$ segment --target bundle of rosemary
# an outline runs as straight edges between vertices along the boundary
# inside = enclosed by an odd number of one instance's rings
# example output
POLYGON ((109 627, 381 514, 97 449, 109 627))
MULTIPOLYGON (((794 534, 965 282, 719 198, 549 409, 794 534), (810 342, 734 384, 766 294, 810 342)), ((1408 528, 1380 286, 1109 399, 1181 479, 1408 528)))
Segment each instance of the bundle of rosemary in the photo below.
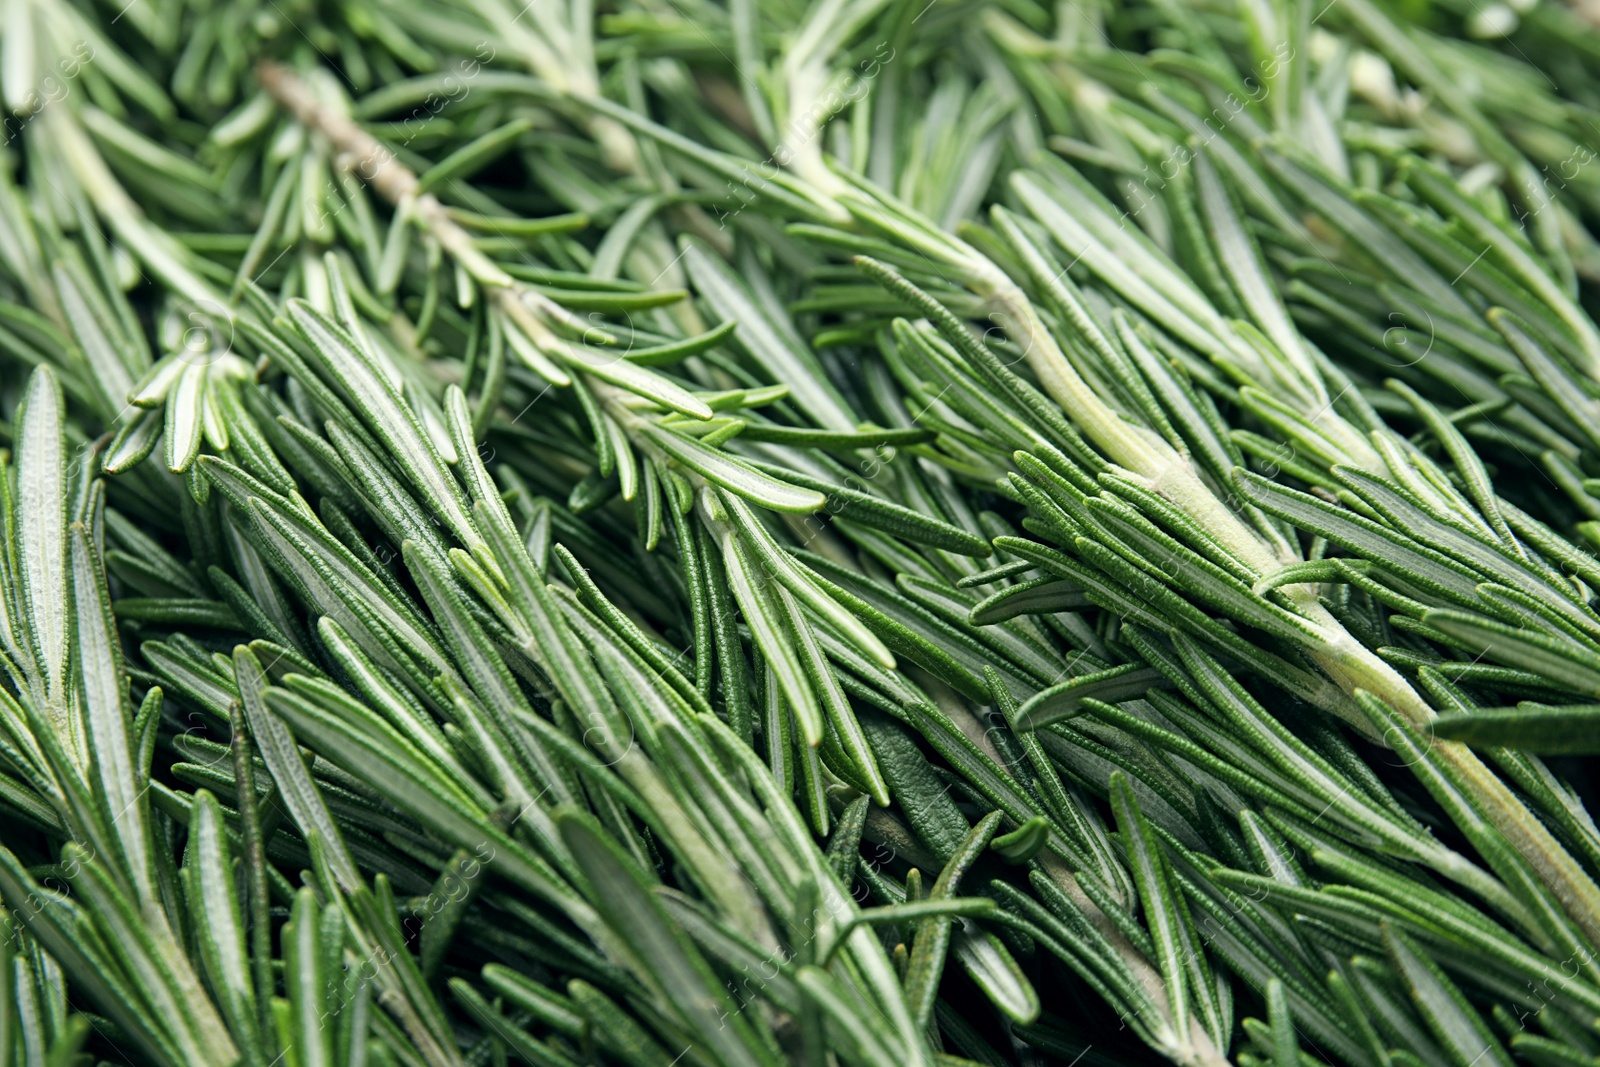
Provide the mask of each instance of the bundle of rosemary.
POLYGON ((1389 5, 1386 1, 666 0, 393 3, 5 0, 0 27, 0 411, 0 917, 0 1064, 933 1065, 1600 1064, 1600 833, 1585 806, 1600 740, 1600 167, 1600 18, 1580 0, 1389 5))

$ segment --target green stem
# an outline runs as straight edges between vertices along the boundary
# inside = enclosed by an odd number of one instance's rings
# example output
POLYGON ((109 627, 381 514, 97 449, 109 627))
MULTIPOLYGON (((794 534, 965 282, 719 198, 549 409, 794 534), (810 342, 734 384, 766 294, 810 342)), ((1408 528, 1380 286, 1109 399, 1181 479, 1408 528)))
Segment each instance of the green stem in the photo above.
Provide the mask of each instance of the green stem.
MULTIPOLYGON (((1071 366, 1020 288, 994 264, 973 251, 967 267, 970 288, 996 307, 996 317, 1019 344, 1044 389, 1104 453, 1182 509, 1216 541, 1264 576, 1287 563, 1203 482, 1190 462, 1154 435, 1123 420, 1102 401, 1071 366)), ((1600 889, 1568 852, 1510 789, 1466 746, 1451 742, 1436 742, 1432 752, 1472 787, 1472 801, 1515 847, 1591 941, 1600 944, 1600 889)), ((1327 644, 1307 649, 1312 658, 1347 696, 1364 689, 1386 702, 1414 726, 1422 727, 1436 716, 1432 708, 1396 670, 1355 639, 1319 601, 1311 587, 1285 589, 1302 616, 1327 634, 1327 644)), ((1370 735, 1369 723, 1350 723, 1370 735)))
POLYGON ((1042 869, 1073 901, 1115 951, 1134 979, 1151 999, 1161 1016, 1162 1053, 1181 1067, 1228 1067, 1229 1063, 1224 1050, 1219 1050, 1200 1024, 1197 1013, 1189 1018, 1188 1035, 1178 1035, 1171 1024, 1164 978, 1139 950, 1081 889, 1074 873, 1055 855, 1044 851, 1038 858, 1042 869))

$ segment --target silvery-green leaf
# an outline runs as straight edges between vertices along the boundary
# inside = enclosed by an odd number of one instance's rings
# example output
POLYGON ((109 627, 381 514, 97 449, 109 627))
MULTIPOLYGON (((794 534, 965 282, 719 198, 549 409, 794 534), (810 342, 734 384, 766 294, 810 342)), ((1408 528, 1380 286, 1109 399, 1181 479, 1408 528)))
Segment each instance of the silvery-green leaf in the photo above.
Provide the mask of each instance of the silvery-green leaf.
POLYGON ((284 974, 290 1012, 288 1029, 297 1062, 305 1067, 331 1067, 333 1029, 327 1025, 327 1011, 324 1005, 325 988, 330 976, 325 975, 324 952, 320 943, 320 913, 315 892, 310 887, 303 887, 296 893, 289 921, 282 928, 284 974))
POLYGON ((204 362, 187 363, 169 391, 165 407, 165 458, 168 469, 177 474, 186 471, 198 453, 203 438, 208 368, 204 362))
POLYGON ((788 316, 771 316, 759 305, 733 270, 700 242, 688 237, 683 240, 683 253, 690 276, 713 310, 725 321, 736 324, 735 336, 776 381, 788 384, 799 407, 824 428, 845 434, 857 429, 844 400, 832 385, 819 363, 795 331, 788 316))
MULTIPOLYGON (((1016 617, 1078 610, 1090 606, 1090 602, 1080 589, 1065 581, 1049 577, 1042 577, 1016 583, 989 596, 970 608, 969 618, 973 625, 987 625, 1006 621, 1016 617)), ((1020 569, 1027 567, 1025 562, 1016 566, 1020 569)))
POLYGON ((1003 942, 993 934, 982 931, 970 922, 963 921, 954 936, 951 948, 956 959, 995 1005, 1015 1022, 1025 1024, 1037 1019, 1041 1010, 1041 1003, 1036 990, 1003 942))
POLYGON ((1195 159, 1196 184, 1202 208, 1221 264, 1248 311, 1286 360, 1286 366, 1274 376, 1306 409, 1320 409, 1329 403, 1325 386, 1297 328, 1292 323, 1281 296, 1271 282, 1260 249, 1244 227, 1216 171, 1204 153, 1195 159))
MULTIPOLYGON (((257 496, 247 506, 265 540, 321 610, 335 617, 351 634, 366 634, 382 651, 376 654, 388 659, 391 653, 378 642, 372 627, 379 626, 407 652, 441 674, 453 674, 453 670, 427 624, 368 571, 354 555, 305 514, 257 496)), ((212 474, 220 470, 220 464, 207 468, 212 474)))
POLYGON ((812 629, 792 595, 781 585, 775 588, 776 596, 790 622, 790 631, 798 658, 808 677, 812 690, 832 728, 849 766, 849 771, 837 770, 843 776, 855 775, 850 780, 860 782, 877 803, 886 807, 889 801, 888 787, 852 709, 833 671, 824 657, 812 629))
MULTIPOLYGON (((551 1044, 538 1040, 499 1011, 462 978, 450 978, 448 984, 451 992, 474 1020, 495 1036, 497 1043, 501 1043, 522 1060, 537 1067, 578 1067, 577 1063, 551 1044)), ((579 1019, 577 1023, 580 1033, 588 1026, 587 1021, 579 1019)))
MULTIPOLYGON (((120 346, 110 337, 81 289, 73 271, 59 264, 53 273, 63 306, 88 363, 95 386, 105 401, 109 414, 119 411, 129 395, 133 382, 125 353, 131 345, 120 346)), ((147 358, 140 348, 140 358, 147 358)))
POLYGON ((1461 993, 1436 966, 1419 953, 1408 936, 1385 926, 1384 942, 1398 975, 1408 990, 1421 1015, 1456 1067, 1468 1067, 1481 1063, 1502 1067, 1511 1067, 1512 1061, 1487 1024, 1461 993))
POLYGON ((358 727, 319 706, 289 694, 280 697, 274 691, 272 712, 281 716, 314 747, 377 788, 390 803, 414 817, 444 839, 469 849, 484 841, 492 851, 492 864, 503 876, 540 899, 557 904, 584 929, 592 929, 592 911, 563 886, 558 875, 538 856, 503 832, 488 819, 488 814, 454 783, 437 775, 426 758, 398 734, 381 727, 374 730, 358 727))
POLYGON ((440 516, 462 544, 472 552, 482 551, 482 542, 468 514, 464 496, 417 417, 379 367, 345 337, 339 327, 301 301, 291 301, 288 310, 296 329, 319 356, 323 365, 388 450, 390 457, 405 473, 429 510, 440 516))
MULTIPOLYGON (((931 1016, 940 978, 950 943, 952 921, 938 916, 925 919, 919 923, 906 978, 907 1000, 917 1019, 925 1021, 931 1016)), ((929 893, 929 900, 942 900, 955 895, 965 874, 987 848, 1001 820, 1001 812, 990 813, 973 826, 942 871, 929 893)))
POLYGON ((803 966, 796 973, 796 980, 804 999, 810 1000, 826 1018, 830 1032, 854 1046, 855 1058, 872 1067, 891 1067, 908 1062, 893 1041, 893 1035, 881 1032, 886 1027, 870 1025, 874 1022, 853 1001, 850 995, 829 972, 813 966, 803 966))
POLYGON ((688 937, 673 925, 661 904, 654 897, 643 875, 588 815, 565 811, 557 823, 566 842, 596 891, 598 912, 629 952, 628 965, 663 1009, 707 1042, 718 1064, 754 1066, 776 1060, 757 1040, 749 1025, 725 997, 720 983, 688 937))
POLYGON ((1157 961, 1161 969, 1172 1029, 1180 1041, 1186 1040, 1191 997, 1182 955, 1182 935, 1178 927, 1187 917, 1179 910, 1181 902, 1176 900, 1159 840, 1144 817, 1124 776, 1116 771, 1111 782, 1118 827, 1124 839, 1130 866, 1156 950, 1157 961))
POLYGON ((245 929, 238 898, 230 845, 219 805, 210 793, 200 789, 194 796, 183 877, 189 912, 199 941, 201 961, 212 989, 218 993, 220 1008, 236 1036, 254 1059, 265 1055, 256 1045, 259 1041, 252 980, 246 953, 245 929))
POLYGON ((187 368, 193 364, 195 354, 186 350, 181 350, 165 356, 152 365, 138 381, 131 387, 126 399, 127 403, 143 408, 159 407, 164 403, 174 384, 187 368))
POLYGON ((1558 632, 1551 634, 1507 625, 1480 615, 1449 610, 1427 611, 1422 619, 1425 623, 1466 643, 1494 661, 1533 672, 1546 678, 1558 688, 1587 697, 1600 698, 1600 657, 1558 632))
POLYGON ((4 64, 2 94, 8 113, 29 114, 36 106, 36 38, 34 29, 33 0, 8 0, 4 7, 7 28, 0 57, 4 64))
POLYGON ((1515 708, 1480 709, 1468 714, 1442 715, 1429 725, 1434 736, 1478 747, 1497 746, 1544 754, 1592 754, 1600 750, 1600 705, 1551 706, 1525 701, 1515 708))
POLYGON ((711 418, 713 413, 708 405, 689 391, 646 367, 628 360, 622 349, 610 349, 581 345, 563 345, 561 355, 569 366, 685 416, 702 420, 711 418))
POLYGON ((1077 257, 1135 305, 1189 343, 1208 355, 1227 356, 1230 350, 1226 338, 1228 330, 1216 311, 1192 285, 1163 260, 1154 247, 1140 242, 1133 231, 1120 228, 1114 218, 1087 202, 1077 213, 1069 209, 1033 176, 1020 172, 1012 177, 1011 184, 1025 205, 1070 257, 1077 257))
MULTIPOLYGON (((992 554, 992 548, 986 540, 950 523, 876 495, 811 476, 802 471, 789 471, 775 465, 756 462, 752 464, 796 485, 827 494, 830 514, 882 530, 908 541, 913 541, 969 556, 982 558, 992 554)), ((771 439, 749 432, 755 424, 747 424, 741 438, 758 440, 771 439)))
POLYGON ((1600 333, 1593 320, 1562 288, 1546 267, 1537 262, 1525 247, 1510 235, 1502 225, 1487 217, 1455 188, 1455 184, 1437 168, 1416 157, 1407 160, 1407 180, 1424 198, 1448 212, 1468 228, 1476 238, 1486 243, 1523 284, 1559 316, 1577 339, 1585 359, 1584 369, 1592 379, 1600 372, 1600 333))
POLYGON ((865 653, 886 669, 894 668, 895 658, 885 645, 851 613, 836 601, 776 543, 744 501, 731 496, 723 496, 723 502, 744 543, 750 547, 768 575, 779 582, 801 602, 844 634, 865 653))
POLYGON ((246 645, 234 648, 235 680, 254 742, 278 786, 279 792, 296 824, 306 836, 316 835, 334 873, 343 887, 348 888, 361 884, 361 876, 343 842, 343 838, 302 760, 293 735, 266 703, 267 678, 255 654, 246 645))
POLYGON ((83 715, 101 791, 121 852, 124 869, 143 906, 156 907, 159 901, 144 796, 146 786, 130 736, 125 677, 122 671, 120 640, 98 559, 83 525, 74 524, 71 533, 70 565, 72 570, 74 639, 83 715))
POLYGON ((751 502, 776 511, 808 513, 821 509, 826 503, 824 496, 814 490, 802 489, 774 478, 694 439, 654 424, 646 423, 639 428, 645 439, 667 457, 708 481, 751 502))
POLYGON ((164 412, 144 409, 128 418, 118 430, 117 434, 102 457, 101 464, 102 473, 116 475, 131 469, 145 460, 153 450, 164 430, 164 412))
MULTIPOLYGON (((57 716, 66 715, 65 687, 68 665, 66 534, 67 485, 62 434, 63 400, 55 374, 46 366, 31 374, 17 422, 17 497, 19 561, 31 650, 37 662, 38 680, 33 699, 57 716)), ((75 751, 82 743, 64 718, 58 724, 63 740, 75 751)))
POLYGON ((482 724, 485 739, 494 742, 495 757, 520 765, 515 772, 519 780, 506 783, 519 808, 531 807, 534 795, 546 796, 552 804, 570 803, 574 800, 565 778, 541 746, 534 744, 515 721, 516 712, 531 712, 508 667, 467 607, 463 597, 444 576, 443 565, 420 555, 408 541, 402 548, 407 566, 439 624, 453 662, 459 665, 461 677, 480 700, 487 717, 482 724), (530 772, 535 778, 525 782, 520 779, 530 772))
POLYGON ((1168 685, 1164 676, 1155 669, 1134 664, 1125 665, 1069 679, 1040 691, 1020 707, 1018 725, 1019 729, 1034 729, 1084 713, 1083 700, 1092 699, 1115 703, 1143 696, 1148 689, 1168 685))
POLYGON ((73 889, 91 913, 98 933, 125 966, 127 975, 137 989, 141 1010, 152 1014, 154 1025, 165 1031, 187 1062, 233 1062, 238 1053, 236 1045, 161 913, 135 907, 102 864, 76 845, 68 845, 64 855, 73 873, 73 889))
POLYGON ((794 650, 793 625, 805 625, 803 619, 793 621, 766 589, 756 560, 747 556, 746 550, 729 530, 718 539, 730 588, 755 641, 776 678, 794 716, 806 745, 813 746, 821 742, 823 730, 823 716, 810 682, 794 650))

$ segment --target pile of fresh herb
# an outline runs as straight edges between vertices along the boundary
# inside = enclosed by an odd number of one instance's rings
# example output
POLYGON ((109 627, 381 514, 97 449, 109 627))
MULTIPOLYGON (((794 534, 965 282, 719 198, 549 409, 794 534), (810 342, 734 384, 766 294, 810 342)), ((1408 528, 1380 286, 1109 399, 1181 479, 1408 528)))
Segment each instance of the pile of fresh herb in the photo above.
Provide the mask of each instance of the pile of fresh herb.
POLYGON ((1600 833, 1586 808, 1600 729, 1600 16, 1591 0, 1240 0, 811 0, 439 1, 4 0, 0 5, 0 412, 0 952, 0 1064, 327 1065, 1123 1065, 1584 1066, 1600 1063, 1600 833))

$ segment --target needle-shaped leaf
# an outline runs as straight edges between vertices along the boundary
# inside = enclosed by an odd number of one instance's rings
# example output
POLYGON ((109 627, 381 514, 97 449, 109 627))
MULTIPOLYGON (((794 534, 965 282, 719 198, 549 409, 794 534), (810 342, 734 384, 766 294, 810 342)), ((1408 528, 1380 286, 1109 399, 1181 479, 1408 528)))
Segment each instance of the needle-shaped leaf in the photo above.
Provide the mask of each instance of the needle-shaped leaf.
POLYGON ((1422 587, 1465 604, 1475 603, 1478 576, 1465 566, 1395 530, 1306 494, 1278 485, 1242 469, 1235 474, 1235 483, 1242 497, 1267 512, 1285 519, 1300 529, 1321 536, 1364 558, 1399 569, 1407 578, 1422 587))
POLYGON ((1281 980, 1275 978, 1269 981, 1267 991, 1267 1003, 1273 1067, 1298 1067, 1300 1054, 1299 1044, 1294 1028, 1294 1023, 1281 980))
MULTIPOLYGON (((366 636, 368 652, 390 661, 390 666, 398 669, 402 665, 393 661, 392 644, 446 677, 455 673, 434 637, 430 626, 327 530, 302 511, 257 496, 246 501, 246 511, 255 519, 264 543, 289 577, 319 610, 334 617, 351 634, 366 636), (391 639, 387 646, 381 634, 391 639)), ((222 464, 208 464, 208 474, 221 474, 222 464)))
MULTIPOLYGON (((451 978, 447 984, 451 992, 470 1016, 520 1058, 535 1067, 577 1067, 577 1062, 560 1051, 557 1046, 537 1039, 513 1020, 502 1013, 462 978, 451 978)), ((580 1022, 579 1030, 586 1025, 580 1022)))
POLYGON ((564 546, 557 544, 555 554, 576 586, 580 601, 604 620, 607 625, 650 665, 660 679, 670 686, 698 712, 710 714, 711 707, 704 697, 682 673, 665 652, 604 595, 575 557, 564 546))
MULTIPOLYGON (((936 916, 922 920, 918 926, 906 979, 907 999, 916 1019, 924 1023, 931 1017, 939 982, 950 945, 952 924, 949 918, 936 916)), ((943 869, 929 893, 929 901, 941 901, 955 896, 964 875, 987 848, 1002 819, 1001 812, 993 811, 973 826, 943 869)))
POLYGON ((869 744, 837 678, 823 654, 812 628, 792 595, 781 586, 774 590, 789 620, 796 653, 832 731, 825 740, 837 742, 848 768, 837 768, 842 775, 861 784, 877 803, 886 806, 889 802, 888 788, 869 744))
POLYGON ((730 319, 702 334, 676 341, 672 341, 654 345, 632 346, 626 349, 626 357, 632 361, 647 367, 671 365, 715 347, 733 333, 738 324, 730 319))
POLYGON ((1245 228, 1217 171, 1204 153, 1195 160, 1196 189, 1209 234, 1216 245, 1217 258, 1247 310, 1281 354, 1286 366, 1274 368, 1276 380, 1303 405, 1313 409, 1327 403, 1326 389, 1298 330, 1294 327, 1280 295, 1270 281, 1260 249, 1245 228))
POLYGON ((73 594, 71 615, 84 722, 93 751, 99 791, 121 850, 122 871, 143 906, 154 907, 159 899, 145 797, 145 774, 136 759, 135 743, 130 735, 125 674, 122 669, 120 641, 99 561, 87 530, 79 523, 71 528, 70 563, 73 594))
POLYGON ((558 815, 558 826, 564 840, 589 881, 599 914, 616 935, 618 946, 626 946, 628 966, 660 1006, 689 1031, 705 1039, 718 1063, 753 1066, 774 1060, 727 997, 703 956, 684 932, 675 926, 652 890, 652 884, 590 816, 569 810, 558 815))
POLYGON ((242 1040, 252 1061, 264 1060, 254 1002, 255 994, 246 952, 245 929, 237 890, 230 846, 220 806, 208 791, 198 790, 191 807, 190 836, 182 875, 190 918, 196 932, 206 976, 232 1029, 242 1040))
POLYGON ((788 611, 783 602, 768 592, 759 570, 760 562, 747 556, 746 550, 730 531, 720 542, 730 588, 757 646, 762 652, 769 670, 773 672, 800 730, 800 734, 807 746, 820 744, 823 734, 823 715, 807 672, 795 649, 794 628, 807 625, 803 617, 788 611))
POLYGON ((894 668, 895 657, 872 632, 836 600, 787 553, 783 551, 753 512, 740 499, 724 496, 721 503, 741 536, 742 543, 752 549, 766 576, 777 581, 802 603, 849 638, 864 652, 884 668, 894 668))
POLYGON ((1480 1063, 1509 1067, 1512 1061, 1488 1025, 1462 994, 1437 966, 1421 954, 1406 934, 1385 925, 1383 935, 1388 954, 1423 1019, 1456 1067, 1468 1067, 1480 1063))
POLYGON ((1434 736, 1476 747, 1502 747, 1547 755, 1586 755, 1600 752, 1600 705, 1577 705, 1555 706, 1526 702, 1514 708, 1477 709, 1470 713, 1442 715, 1429 725, 1434 736))
MULTIPOLYGON (((992 554, 992 549, 987 540, 942 520, 876 495, 773 465, 753 461, 753 465, 789 482, 825 494, 828 514, 887 532, 897 537, 965 555, 982 558, 992 554)), ((751 439, 748 425, 743 437, 751 439)))
POLYGON ((48 367, 42 367, 31 376, 17 420, 17 512, 18 564, 22 582, 20 599, 27 614, 29 650, 36 661, 35 700, 49 709, 64 742, 75 751, 79 743, 68 724, 65 696, 68 633, 67 600, 67 496, 64 445, 62 438, 63 400, 57 377, 48 367))
POLYGON ((516 119, 484 134, 462 146, 418 176, 416 189, 419 194, 460 178, 465 179, 495 160, 533 127, 528 119, 516 119))
POLYGON ((332 1062, 332 1029, 326 1025, 326 1009, 323 1003, 326 983, 324 951, 320 941, 320 913, 315 892, 306 886, 296 893, 289 922, 284 925, 281 932, 289 1008, 288 1032, 292 1035, 291 1045, 299 1062, 307 1067, 328 1067, 332 1062))
MULTIPOLYGON (((1032 175, 1019 172, 1010 181, 1019 198, 1069 256, 1080 260, 1136 306, 1207 355, 1228 356, 1227 327, 1198 290, 1135 231, 1123 227, 1094 201, 1101 200, 1096 193, 1074 199, 1070 206, 1032 175)), ((1089 186, 1078 174, 1062 164, 1053 172, 1069 176, 1075 190, 1089 186)))
POLYGON ((233 655, 235 683, 256 748, 264 760, 295 823, 308 838, 315 836, 342 888, 349 889, 361 884, 361 876, 317 787, 306 768, 291 732, 268 706, 266 700, 268 680, 255 653, 249 647, 235 646, 233 655))
POLYGON ((884 585, 866 580, 860 574, 829 559, 802 551, 793 554, 807 565, 827 595, 849 610, 875 633, 885 646, 928 670, 971 699, 985 700, 987 691, 981 675, 983 661, 982 646, 975 638, 945 623, 938 616, 884 585))
POLYGON ((497 758, 504 759, 517 778, 503 784, 510 794, 505 798, 527 808, 535 797, 548 793, 555 804, 571 801, 568 784, 542 747, 535 744, 515 719, 519 711, 532 714, 511 673, 481 625, 473 617, 463 597, 444 574, 442 565, 421 555, 407 542, 402 548, 406 564, 439 624, 454 663, 459 665, 462 677, 478 697, 477 704, 457 704, 459 717, 465 710, 470 716, 480 705, 485 714, 479 725, 484 743, 492 745, 497 758))
POLYGON ((823 494, 777 479, 693 438, 652 423, 645 423, 639 428, 646 441, 656 447, 664 456, 711 483, 751 502, 775 511, 810 513, 824 508, 826 500, 823 494))
POLYGON ((910 735, 898 724, 877 713, 868 713, 860 720, 887 778, 896 804, 925 846, 939 859, 945 860, 958 850, 970 829, 968 822, 910 735))
POLYGON ((957 960, 995 1006, 1015 1023, 1026 1024, 1036 1021, 1041 1011, 1041 1001, 1032 983, 1004 943, 997 935, 979 929, 973 924, 963 920, 953 934, 952 952, 957 960))
POLYGON ((1294 196, 1320 215, 1333 227, 1396 279, 1419 290, 1432 299, 1470 321, 1474 316, 1469 304, 1424 258, 1411 248, 1400 234, 1386 227, 1359 204, 1343 193, 1338 179, 1270 147, 1261 153, 1261 162, 1294 196))
POLYGON ((704 400, 643 365, 628 360, 621 350, 567 344, 561 350, 562 356, 570 366, 668 409, 693 419, 704 420, 712 418, 713 411, 704 400))
POLYGON ((1509 234, 1502 225, 1487 217, 1437 168, 1414 156, 1407 161, 1406 179, 1422 196, 1460 221, 1475 237, 1484 242, 1518 279, 1553 311, 1578 339, 1585 361, 1583 369, 1592 379, 1600 372, 1600 332, 1593 321, 1562 288, 1548 269, 1538 263, 1525 247, 1509 234))
POLYGON ((1092 602, 1072 583, 1049 577, 1042 577, 1017 583, 991 595, 972 607, 968 616, 973 625, 990 625, 1026 615, 1042 615, 1079 610, 1090 606, 1092 602))
POLYGON ((1119 771, 1111 775, 1111 799, 1133 877, 1141 901, 1162 975, 1171 1027, 1180 1042, 1187 1040, 1192 992, 1187 978, 1183 954, 1186 937, 1181 927, 1188 922, 1187 914, 1173 884, 1160 840, 1143 814, 1125 776, 1119 771))
POLYGON ((272 713, 282 716, 308 742, 378 790, 385 799, 455 845, 471 849, 484 841, 492 851, 490 862, 501 875, 540 899, 557 905, 581 927, 590 928, 594 913, 563 885, 558 875, 541 859, 494 824, 468 794, 439 773, 422 754, 397 734, 384 726, 358 725, 311 702, 272 694, 272 713))
POLYGON ((748 421, 741 435, 746 441, 758 441, 844 452, 865 448, 880 449, 915 445, 930 442, 937 436, 934 431, 917 428, 893 429, 858 428, 855 432, 821 430, 784 426, 771 423, 748 421))
POLYGON ((104 473, 115 475, 131 469, 143 462, 150 454, 164 431, 164 413, 157 411, 144 411, 133 415, 123 422, 111 444, 107 448, 101 464, 104 473))
POLYGON ((386 371, 359 344, 353 343, 339 326, 303 302, 291 301, 287 310, 294 327, 317 357, 324 372, 335 381, 347 401, 356 409, 387 450, 388 456, 403 470, 431 512, 440 516, 462 545, 475 552, 481 548, 481 540, 467 512, 464 496, 411 406, 405 402, 386 371))
POLYGON ((185 363, 168 395, 165 408, 165 458, 168 469, 177 474, 187 470, 197 454, 202 442, 203 421, 205 416, 208 368, 204 362, 185 363))
POLYGON ((1600 698, 1600 657, 1566 637, 1520 627, 1514 627, 1471 613, 1446 610, 1426 611, 1422 620, 1425 624, 1453 637, 1493 660, 1534 673, 1548 680, 1556 688, 1589 697, 1600 698))
POLYGON ((1072 678, 1039 691, 1019 708, 1017 728, 1025 730, 1038 729, 1056 722, 1084 713, 1083 700, 1091 698, 1109 703, 1116 703, 1142 696, 1152 687, 1164 687, 1170 684, 1159 670, 1134 664, 1121 666, 1072 678))
MULTIPOLYGON (((682 250, 691 279, 720 318, 736 324, 735 336, 775 381, 789 384, 797 406, 824 428, 839 433, 853 432, 856 427, 845 402, 824 372, 820 363, 799 336, 788 316, 769 314, 747 287, 765 281, 752 274, 742 281, 729 266, 697 240, 685 238, 682 250)), ((747 257, 741 262, 747 271, 756 269, 753 258, 747 257)))

